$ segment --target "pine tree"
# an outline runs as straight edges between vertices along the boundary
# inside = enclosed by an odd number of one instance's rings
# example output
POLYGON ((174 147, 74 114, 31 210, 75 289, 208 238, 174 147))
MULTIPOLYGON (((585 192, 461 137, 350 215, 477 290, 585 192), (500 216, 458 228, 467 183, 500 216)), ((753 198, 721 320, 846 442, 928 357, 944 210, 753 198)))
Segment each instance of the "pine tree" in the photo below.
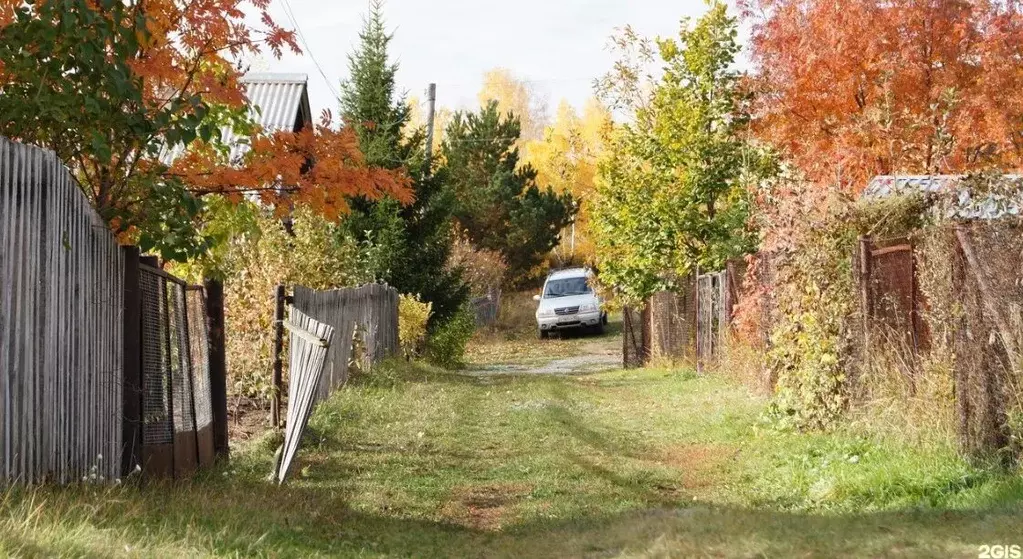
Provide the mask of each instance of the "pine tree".
POLYGON ((380 278, 403 293, 417 294, 433 305, 432 327, 445 323, 468 298, 468 289, 458 274, 444 270, 452 243, 452 210, 455 204, 453 193, 446 183, 446 173, 428 173, 425 164, 425 135, 421 129, 403 137, 402 131, 412 117, 404 95, 398 93, 395 77, 399 65, 389 61, 388 48, 392 36, 386 32, 382 0, 374 0, 360 35, 360 45, 349 57, 349 79, 343 83, 340 110, 343 120, 355 129, 367 161, 385 168, 407 170, 413 179, 415 202, 404 207, 390 200, 374 202, 361 198, 351 200, 352 212, 340 234, 375 243, 378 261, 373 264, 380 278))
POLYGON ((501 116, 496 102, 491 101, 477 113, 457 113, 446 130, 442 151, 458 201, 455 217, 472 242, 480 247, 501 252, 509 265, 509 283, 521 285, 531 280, 537 266, 558 242, 561 230, 571 222, 575 212, 575 203, 570 193, 556 194, 549 186, 542 189, 536 182, 537 172, 531 165, 519 165, 519 153, 515 146, 521 134, 520 121, 511 113, 501 116))

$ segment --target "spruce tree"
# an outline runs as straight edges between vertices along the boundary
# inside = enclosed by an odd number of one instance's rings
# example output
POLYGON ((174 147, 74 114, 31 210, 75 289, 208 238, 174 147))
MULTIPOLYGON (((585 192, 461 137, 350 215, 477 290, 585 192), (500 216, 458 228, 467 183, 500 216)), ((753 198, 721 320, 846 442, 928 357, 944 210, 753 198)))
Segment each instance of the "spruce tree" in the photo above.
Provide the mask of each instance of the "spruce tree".
POLYGON ((345 222, 341 234, 374 243, 377 260, 374 265, 380 278, 403 293, 417 294, 433 304, 432 328, 447 321, 468 298, 468 289, 459 274, 444 270, 452 245, 452 213, 455 197, 446 183, 446 174, 442 172, 430 174, 425 167, 425 134, 421 129, 403 138, 403 131, 411 116, 405 97, 397 91, 395 76, 399 65, 389 60, 388 47, 392 37, 386 31, 382 1, 374 0, 360 35, 360 45, 349 57, 349 79, 342 83, 340 114, 345 123, 355 129, 363 152, 371 164, 393 169, 406 169, 414 182, 415 202, 403 207, 392 200, 374 202, 361 198, 351 199, 352 212, 345 222))
POLYGON ((576 210, 575 202, 569 193, 558 195, 549 187, 543 188, 537 184, 537 171, 530 165, 520 165, 516 145, 521 133, 520 120, 513 114, 501 115, 495 102, 490 102, 477 113, 457 113, 447 128, 442 148, 452 187, 459 201, 454 216, 476 246, 501 252, 509 266, 507 281, 512 284, 520 286, 530 283, 543 259, 558 244, 561 230, 571 222, 576 210))

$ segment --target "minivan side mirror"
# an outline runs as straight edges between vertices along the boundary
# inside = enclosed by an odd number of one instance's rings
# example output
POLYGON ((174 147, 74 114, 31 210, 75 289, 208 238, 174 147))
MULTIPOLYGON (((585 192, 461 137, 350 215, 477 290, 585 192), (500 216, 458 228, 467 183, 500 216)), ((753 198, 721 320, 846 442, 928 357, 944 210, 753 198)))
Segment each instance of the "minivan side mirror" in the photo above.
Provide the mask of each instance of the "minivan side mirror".
POLYGON ((539 302, 541 299, 541 295, 537 294, 536 293, 533 297, 533 300, 539 302))

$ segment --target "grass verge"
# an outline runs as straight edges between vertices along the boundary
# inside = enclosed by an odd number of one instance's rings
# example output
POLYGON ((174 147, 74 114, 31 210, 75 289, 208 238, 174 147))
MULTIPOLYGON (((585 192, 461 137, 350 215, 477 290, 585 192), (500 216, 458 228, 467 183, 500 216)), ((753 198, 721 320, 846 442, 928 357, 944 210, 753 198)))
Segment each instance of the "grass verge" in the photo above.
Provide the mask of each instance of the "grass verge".
POLYGON ((967 464, 941 444, 910 448, 853 430, 824 434, 782 433, 759 422, 764 403, 726 380, 670 370, 621 371, 576 377, 470 377, 420 365, 392 363, 361 377, 317 409, 292 482, 281 488, 266 484, 273 444, 254 442, 236 454, 232 463, 189 482, 108 488, 85 487, 9 490, 0 506, 0 556, 418 556, 422 557, 727 556, 976 556, 981 544, 1021 543, 1023 482, 1019 476, 967 464))

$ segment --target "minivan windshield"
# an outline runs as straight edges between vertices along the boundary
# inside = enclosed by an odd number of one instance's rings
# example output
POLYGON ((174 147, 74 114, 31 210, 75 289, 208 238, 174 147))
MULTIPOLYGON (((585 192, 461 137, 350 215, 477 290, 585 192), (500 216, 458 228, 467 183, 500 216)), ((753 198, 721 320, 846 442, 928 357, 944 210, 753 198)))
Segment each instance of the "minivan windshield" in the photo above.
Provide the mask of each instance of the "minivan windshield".
POLYGON ((544 294, 544 298, 555 298, 593 293, 585 277, 575 277, 573 278, 568 278, 553 280, 547 282, 544 294))

